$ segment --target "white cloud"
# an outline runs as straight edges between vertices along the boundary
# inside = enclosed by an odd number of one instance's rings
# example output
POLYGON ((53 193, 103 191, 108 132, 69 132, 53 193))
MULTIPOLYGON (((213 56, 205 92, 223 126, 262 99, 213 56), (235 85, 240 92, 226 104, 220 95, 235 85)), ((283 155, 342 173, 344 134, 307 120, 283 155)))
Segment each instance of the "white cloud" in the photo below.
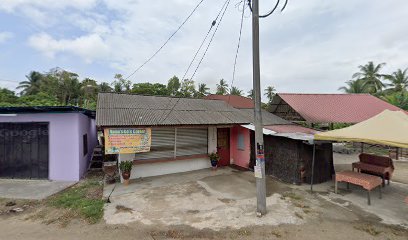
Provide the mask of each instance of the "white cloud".
POLYGON ((15 11, 21 8, 29 7, 45 9, 54 9, 52 10, 59 9, 67 8, 69 7, 77 9, 88 9, 94 7, 98 0, 2 0, 0 5, 0 9, 11 12, 15 11))
POLYGON ((96 34, 92 34, 72 39, 62 39, 58 40, 45 33, 39 33, 41 34, 34 35, 29 38, 29 45, 41 52, 48 57, 53 58, 59 53, 66 53, 75 55, 81 57, 81 59, 88 63, 90 63, 96 60, 107 59, 109 55, 109 48, 104 41, 100 36, 96 34))
MULTIPOLYGON (((395 0, 392 4, 379 0, 372 0, 368 5, 366 0, 340 1, 311 0, 307 1, 292 0, 283 14, 278 12, 268 18, 260 20, 262 86, 273 85, 280 91, 289 92, 335 92, 357 70, 357 66, 371 60, 377 62, 388 62, 386 72, 408 67, 406 59, 408 52, 408 28, 405 19, 408 12, 408 5, 402 0, 395 0)), ((198 1, 176 0, 159 1, 115 0, 73 0, 69 1, 35 0, 8 0, 2 2, 0 9, 17 13, 21 7, 33 13, 22 13, 35 19, 42 31, 29 37, 29 45, 49 57, 72 56, 77 63, 78 58, 89 63, 96 61, 103 62, 101 66, 128 75, 154 53, 190 12, 198 1)), ((158 81, 164 83, 174 74, 181 77, 223 2, 204 1, 202 5, 181 30, 158 55, 131 79, 135 82, 158 81)), ((230 84, 239 29, 240 13, 234 6, 236 2, 232 2, 212 45, 194 80, 198 83, 206 82, 213 90, 219 78, 225 78, 230 84)), ((251 18, 245 18, 242 40, 238 61, 235 85, 247 91, 252 85, 251 18)), ((262 0, 261 5, 262 12, 266 12, 271 2, 262 0)), ((98 75, 93 72, 86 75, 98 75)))
POLYGON ((8 41, 9 40, 14 37, 14 34, 10 32, 0 32, 0 44, 8 41))

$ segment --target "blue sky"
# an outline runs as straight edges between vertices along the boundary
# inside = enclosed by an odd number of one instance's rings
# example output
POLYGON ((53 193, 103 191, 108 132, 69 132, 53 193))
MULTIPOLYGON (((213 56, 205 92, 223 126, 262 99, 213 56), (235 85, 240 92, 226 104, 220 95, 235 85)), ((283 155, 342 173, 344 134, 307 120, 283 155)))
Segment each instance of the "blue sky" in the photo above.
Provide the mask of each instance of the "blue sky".
MULTIPOLYGON (((115 73, 129 74, 150 56, 178 26, 199 0, 158 0, 152 1, 122 0, 2 0, 0 6, 0 87, 15 88, 32 69, 43 72, 57 66, 79 74, 81 78, 90 77, 100 81, 112 82, 115 73)), ((333 93, 357 70, 357 66, 370 61, 387 63, 384 72, 390 72, 408 67, 408 2, 401 0, 388 1, 374 0, 345 0, 341 1, 309 0, 290 0, 284 13, 277 13, 266 19, 261 19, 261 76, 262 86, 273 85, 280 92, 306 92, 333 93)), ((163 50, 148 64, 131 78, 132 82, 165 82, 174 75, 182 76, 208 28, 224 1, 205 0, 190 20, 163 50)), ((238 36, 241 12, 235 6, 240 0, 232 0, 224 19, 207 55, 194 79, 196 83, 207 83, 213 90, 220 77, 231 83, 233 63, 238 36)), ((251 19, 247 10, 234 85, 246 91, 252 87, 251 52, 251 19)), ((265 12, 272 6, 271 1, 261 0, 261 11, 265 12)))

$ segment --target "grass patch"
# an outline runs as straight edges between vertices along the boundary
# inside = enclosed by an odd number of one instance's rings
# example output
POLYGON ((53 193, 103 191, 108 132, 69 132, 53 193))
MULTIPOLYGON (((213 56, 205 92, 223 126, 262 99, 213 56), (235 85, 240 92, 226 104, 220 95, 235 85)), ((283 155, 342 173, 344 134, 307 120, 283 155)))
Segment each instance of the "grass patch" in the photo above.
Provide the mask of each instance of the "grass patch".
POLYGON ((121 213, 119 212, 128 213, 132 213, 133 211, 133 209, 131 208, 125 207, 127 206, 120 205, 116 205, 116 212, 114 213, 121 213))
POLYGON ((297 193, 290 192, 286 192, 281 195, 285 198, 289 198, 293 200, 301 200, 303 199, 302 196, 295 194, 297 193))
POLYGON ((47 200, 47 204, 54 207, 59 208, 67 209, 71 213, 67 213, 67 216, 79 216, 85 219, 90 223, 96 223, 102 218, 103 214, 103 207, 105 202, 102 198, 102 194, 103 188, 102 182, 97 178, 93 177, 81 181, 77 184, 51 197, 47 200))
POLYGON ((376 229, 371 225, 362 225, 360 226, 354 226, 355 229, 366 232, 371 235, 374 236, 376 236, 380 234, 382 232, 376 229))
POLYGON ((305 219, 304 218, 300 213, 296 212, 295 211, 295 216, 301 219, 305 219))

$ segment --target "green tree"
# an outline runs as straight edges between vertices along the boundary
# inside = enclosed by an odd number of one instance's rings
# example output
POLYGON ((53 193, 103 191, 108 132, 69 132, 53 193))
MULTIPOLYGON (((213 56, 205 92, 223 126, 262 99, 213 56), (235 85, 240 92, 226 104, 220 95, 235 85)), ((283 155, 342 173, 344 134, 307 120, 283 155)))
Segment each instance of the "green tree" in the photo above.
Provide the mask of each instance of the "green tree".
POLYGON ((131 91, 133 93, 145 95, 167 96, 169 95, 168 92, 167 86, 163 84, 157 83, 151 84, 153 83, 136 83, 138 84, 134 84, 131 91))
POLYGON ((208 91, 210 90, 205 83, 202 83, 198 85, 198 90, 195 95, 195 97, 200 98, 202 98, 211 93, 208 91))
POLYGON ((23 96, 18 99, 18 106, 56 106, 61 105, 57 98, 56 98, 45 93, 40 92, 40 93, 32 95, 27 95, 23 96))
POLYGON ((112 88, 109 83, 105 82, 103 82, 99 84, 99 92, 112 92, 113 89, 112 88))
POLYGON ((21 94, 22 95, 28 95, 35 94, 39 92, 40 84, 41 80, 43 76, 41 73, 35 71, 31 71, 28 75, 26 75, 27 80, 25 81, 20 82, 18 87, 16 88, 18 89, 22 89, 21 94))
POLYGON ((5 88, 0 88, 0 104, 1 106, 5 106, 13 104, 15 104, 18 99, 18 98, 15 94, 15 92, 5 88))
POLYGON ((181 85, 180 93, 182 97, 190 97, 194 96, 196 91, 195 89, 195 85, 193 80, 185 79, 184 79, 181 85))
POLYGON ((268 102, 271 103, 275 95, 276 90, 273 86, 269 86, 265 88, 264 93, 264 97, 265 95, 268 99, 268 102))
POLYGON ((363 80, 359 79, 355 80, 350 80, 346 82, 346 85, 348 86, 343 86, 338 89, 341 91, 342 91, 346 93, 367 93, 366 88, 365 88, 363 80))
POLYGON ((380 94, 385 85, 382 81, 382 80, 385 76, 384 74, 380 73, 381 69, 385 66, 385 63, 375 64, 371 61, 365 65, 361 65, 357 68, 359 68, 359 72, 357 72, 352 75, 353 79, 361 80, 363 83, 363 85, 367 92, 374 94, 380 94))
POLYGON ((233 95, 242 96, 243 93, 241 92, 243 91, 234 86, 232 86, 232 88, 230 90, 230 94, 233 95))
POLYGON ((80 88, 81 92, 80 94, 83 101, 81 102, 83 107, 88 108, 91 106, 89 105, 95 105, 97 99, 97 95, 99 91, 99 87, 96 81, 92 79, 88 78, 86 78, 81 82, 81 86, 80 88))
POLYGON ((120 93, 125 92, 130 92, 131 88, 131 82, 128 80, 124 79, 122 74, 115 74, 114 78, 115 80, 112 84, 114 92, 120 93))
POLYGON ((180 89, 181 85, 179 78, 175 76, 174 76, 168 80, 167 88, 169 93, 172 96, 177 96, 180 89))
POLYGON ((391 82, 387 85, 392 88, 388 89, 392 92, 400 92, 404 90, 407 90, 408 86, 408 73, 407 75, 408 68, 404 70, 398 69, 395 73, 394 71, 391 75, 387 75, 386 74, 385 79, 391 82))
POLYGON ((220 79, 219 83, 217 84, 216 85, 216 94, 219 95, 223 95, 228 94, 228 85, 224 79, 220 79))
POLYGON ((402 91, 400 92, 396 92, 382 97, 382 99, 392 104, 405 110, 408 110, 408 92, 406 91, 402 91))
POLYGON ((249 90, 247 93, 247 97, 251 98, 252 100, 254 97, 254 93, 253 89, 249 90))

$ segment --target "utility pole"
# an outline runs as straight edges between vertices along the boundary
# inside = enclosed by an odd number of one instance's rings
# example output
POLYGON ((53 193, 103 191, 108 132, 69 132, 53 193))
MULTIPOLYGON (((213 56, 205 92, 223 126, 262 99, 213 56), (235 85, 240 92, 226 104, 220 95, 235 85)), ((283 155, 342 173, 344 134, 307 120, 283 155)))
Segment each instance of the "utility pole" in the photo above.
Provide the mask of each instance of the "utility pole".
POLYGON ((257 202, 257 216, 261 216, 266 214, 266 190, 265 169, 265 165, 263 137, 263 128, 261 110, 261 98, 260 75, 260 63, 259 40, 259 0, 252 0, 252 18, 253 62, 253 85, 255 105, 254 112, 255 138, 255 143, 256 165, 254 168, 255 178, 256 176, 257 202))

